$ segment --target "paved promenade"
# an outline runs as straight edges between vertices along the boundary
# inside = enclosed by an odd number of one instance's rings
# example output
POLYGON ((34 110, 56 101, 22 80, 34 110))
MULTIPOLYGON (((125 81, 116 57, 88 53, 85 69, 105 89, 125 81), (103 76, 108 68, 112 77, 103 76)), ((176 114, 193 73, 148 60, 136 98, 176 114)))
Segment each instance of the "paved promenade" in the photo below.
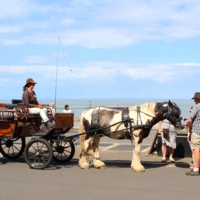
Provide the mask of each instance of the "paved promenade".
POLYGON ((141 161, 147 171, 138 173, 132 171, 130 167, 131 163, 133 147, 129 141, 123 140, 119 141, 106 138, 102 138, 100 148, 100 156, 106 165, 106 169, 96 169, 92 166, 87 170, 83 170, 78 167, 78 162, 80 151, 80 145, 76 146, 76 151, 74 157, 70 162, 62 164, 52 161, 51 167, 45 170, 36 170, 30 169, 24 160, 23 156, 15 160, 10 160, 0 157, 0 163, 1 174, 0 185, 0 200, 33 200, 37 199, 52 200, 60 200, 67 199, 76 200, 80 199, 84 200, 93 199, 97 200, 108 199, 120 200, 124 199, 128 200, 137 199, 149 200, 162 199, 166 200, 170 199, 175 200, 179 199, 184 200, 193 199, 195 200, 199 198, 199 193, 200 177, 191 177, 185 175, 192 159, 190 158, 176 158, 176 163, 165 162, 167 163, 161 163, 161 157, 154 155, 146 156, 147 152, 155 133, 152 132, 149 139, 143 141, 145 147, 141 153, 141 161))

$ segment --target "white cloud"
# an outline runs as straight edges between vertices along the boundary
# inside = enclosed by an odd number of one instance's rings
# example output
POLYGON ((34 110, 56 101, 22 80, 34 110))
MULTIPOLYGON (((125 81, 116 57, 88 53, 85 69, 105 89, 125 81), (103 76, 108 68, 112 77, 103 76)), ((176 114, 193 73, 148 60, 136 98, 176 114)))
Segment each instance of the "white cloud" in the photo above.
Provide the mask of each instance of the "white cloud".
MULTIPOLYGON (((200 63, 178 63, 176 64, 175 65, 175 66, 179 66, 190 67, 200 67, 200 63)), ((188 69, 189 69, 189 68, 188 67, 188 69)), ((199 68, 199 70, 200 70, 200 69, 199 68)))
POLYGON ((20 27, 15 26, 17 27, 12 27, 8 25, 0 25, 0 34, 3 33, 3 34, 8 33, 17 33, 21 31, 20 27))
POLYGON ((116 1, 102 0, 100 4, 99 1, 80 1, 82 0, 49 2, 43 2, 10 0, 0 4, 1 8, 0 19, 3 18, 6 25, 1 25, 0 29, 0 33, 5 32, 11 34, 2 35, 0 38, 1 43, 12 45, 28 43, 31 44, 55 44, 57 36, 62 36, 65 45, 79 45, 88 48, 118 48, 131 45, 146 40, 163 40, 167 41, 174 40, 178 38, 200 37, 200 22, 197 17, 200 11, 200 2, 193 0, 189 2, 185 0, 167 1, 157 1, 153 0, 149 1, 140 1, 136 0, 132 1, 116 1), (18 35, 12 34, 17 31, 22 33, 18 35))
POLYGON ((30 64, 37 63, 43 63, 49 60, 47 59, 49 58, 42 56, 38 57, 40 56, 31 56, 27 58, 23 61, 26 63, 32 63, 30 64))
POLYGON ((151 64, 147 65, 143 64, 136 64, 135 63, 133 67, 128 67, 124 70, 121 72, 132 78, 136 80, 149 80, 164 84, 167 83, 178 83, 180 79, 184 79, 184 77, 193 75, 195 77, 197 73, 200 73, 200 68, 196 67, 200 65, 199 63, 192 63, 164 64, 154 63, 156 64, 151 64))
MULTIPOLYGON (((89 81, 93 80, 100 81, 108 81, 115 82, 119 78, 123 76, 129 78, 136 80, 147 80, 160 83, 175 83, 178 81, 176 77, 183 78, 186 76, 193 75, 200 73, 200 68, 196 66, 200 66, 200 63, 189 63, 161 64, 157 63, 151 64, 136 64, 124 63, 108 61, 102 62, 93 62, 89 63, 75 64, 78 66, 72 66, 72 71, 70 71, 68 67, 61 67, 40 65, 20 66, 0 66, 0 70, 1 74, 6 74, 9 78, 9 74, 24 75, 30 76, 30 73, 36 77, 37 77, 37 74, 43 75, 44 79, 50 81, 56 78, 56 70, 58 70, 58 81, 64 81, 67 79, 72 79, 75 81, 82 80, 89 81)), ((18 78, 16 75, 16 79, 18 78)))
MULTIPOLYGON (((36 73, 42 73, 46 72, 46 74, 55 74, 56 70, 56 66, 49 66, 39 65, 41 66, 37 65, 28 65, 26 66, 0 66, 0 71, 1 73, 10 74, 19 74, 36 73)), ((58 71, 64 71, 66 72, 69 70, 66 68, 63 70, 62 69, 64 68, 60 67, 59 66, 58 71)))
POLYGON ((23 0, 10 0, 8 1, 0 0, 0 6, 1 10, 0 15, 0 19, 2 19, 9 18, 7 19, 13 18, 24 17, 29 11, 32 7, 32 3, 31 1, 23 0))
MULTIPOLYGON (((24 60, 25 63, 32 64, 38 63, 38 64, 42 63, 42 64, 47 62, 48 61, 49 61, 52 56, 53 55, 31 55, 33 56, 26 57, 24 60)), ((53 56, 55 56, 54 54, 53 56)))

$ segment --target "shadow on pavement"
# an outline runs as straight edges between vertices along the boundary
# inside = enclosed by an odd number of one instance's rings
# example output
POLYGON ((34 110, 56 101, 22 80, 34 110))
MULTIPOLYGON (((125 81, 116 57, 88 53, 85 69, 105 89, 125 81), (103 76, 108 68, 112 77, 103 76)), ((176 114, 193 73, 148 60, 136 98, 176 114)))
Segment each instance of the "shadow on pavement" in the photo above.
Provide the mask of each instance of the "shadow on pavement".
MULTIPOLYGON (((168 167, 188 168, 191 166, 187 163, 179 161, 174 163, 170 163, 170 162, 163 163, 159 161, 141 161, 142 165, 144 165, 145 169, 157 168, 168 167)), ((44 169, 47 170, 58 170, 62 168, 69 168, 78 167, 78 159, 75 159, 75 158, 70 161, 65 163, 59 163, 53 160, 52 161, 48 168, 44 169)), ((129 160, 103 160, 104 163, 105 161, 106 167, 107 168, 130 168, 131 166, 131 161, 129 160)), ((25 161, 24 158, 21 157, 13 160, 4 158, 0 158, 0 165, 11 164, 19 163, 23 163, 27 165, 27 167, 29 167, 25 161)), ((90 168, 94 168, 93 164, 91 162, 90 168)))

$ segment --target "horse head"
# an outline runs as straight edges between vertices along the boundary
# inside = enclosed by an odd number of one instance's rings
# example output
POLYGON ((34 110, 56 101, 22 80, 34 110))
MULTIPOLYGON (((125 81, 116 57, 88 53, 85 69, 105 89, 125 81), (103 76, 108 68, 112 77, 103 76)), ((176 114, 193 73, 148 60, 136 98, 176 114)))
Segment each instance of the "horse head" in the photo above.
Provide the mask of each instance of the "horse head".
POLYGON ((182 129, 181 120, 182 119, 181 116, 181 111, 179 107, 173 102, 172 102, 169 100, 168 102, 160 103, 157 104, 156 109, 156 114, 159 120, 158 121, 165 119, 168 119, 173 125, 177 126, 181 129, 182 129))

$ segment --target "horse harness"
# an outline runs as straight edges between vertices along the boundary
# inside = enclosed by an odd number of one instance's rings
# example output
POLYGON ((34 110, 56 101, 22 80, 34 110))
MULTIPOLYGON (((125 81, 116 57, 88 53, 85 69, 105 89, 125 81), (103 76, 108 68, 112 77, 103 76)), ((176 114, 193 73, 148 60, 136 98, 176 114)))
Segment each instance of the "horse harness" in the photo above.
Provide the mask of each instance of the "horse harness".
MULTIPOLYGON (((132 134, 133 130, 142 129, 151 129, 151 126, 149 125, 143 124, 142 121, 141 114, 139 113, 143 112, 140 110, 140 106, 137 106, 137 124, 135 125, 131 124, 135 121, 129 116, 129 108, 127 107, 122 110, 122 119, 120 122, 110 125, 106 127, 101 127, 100 122, 100 107, 98 107, 94 108, 94 109, 91 116, 91 121, 90 125, 89 125, 85 128, 86 132, 91 132, 92 130, 94 134, 97 135, 106 135, 106 133, 102 133, 102 129, 103 130, 107 129, 115 125, 123 122, 125 127, 126 128, 122 130, 126 130, 126 137, 131 140, 131 144, 133 140, 133 138, 132 134), (94 120, 94 113, 96 110, 97 108, 98 110, 97 120, 94 120), (139 120, 142 123, 140 124, 139 125, 139 120)), ((147 115, 149 114, 145 113, 143 113, 147 115)), ((152 115, 151 117, 153 117, 152 115)))

